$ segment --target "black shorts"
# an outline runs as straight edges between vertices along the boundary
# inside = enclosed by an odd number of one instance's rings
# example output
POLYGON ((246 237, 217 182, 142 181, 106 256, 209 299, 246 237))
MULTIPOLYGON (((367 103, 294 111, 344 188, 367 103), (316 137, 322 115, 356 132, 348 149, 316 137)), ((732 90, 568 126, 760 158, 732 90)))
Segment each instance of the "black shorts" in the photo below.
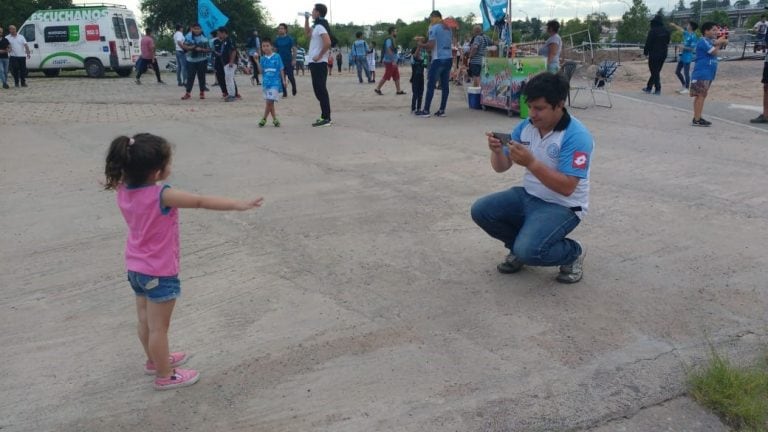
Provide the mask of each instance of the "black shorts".
POLYGON ((478 64, 470 64, 468 70, 468 76, 471 77, 480 77, 481 73, 482 65, 478 64))
POLYGON ((768 85, 768 62, 764 62, 763 74, 761 83, 768 85))

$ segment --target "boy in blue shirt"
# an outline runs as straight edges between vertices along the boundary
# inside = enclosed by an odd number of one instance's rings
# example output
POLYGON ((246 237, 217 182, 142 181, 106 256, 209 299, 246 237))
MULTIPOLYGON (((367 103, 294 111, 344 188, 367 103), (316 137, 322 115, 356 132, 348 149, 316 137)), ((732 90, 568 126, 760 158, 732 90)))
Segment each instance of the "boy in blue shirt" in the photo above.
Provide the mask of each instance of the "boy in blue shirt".
POLYGON ((723 38, 715 39, 719 30, 717 24, 713 22, 705 22, 701 27, 702 36, 696 47, 696 58, 693 72, 691 77, 690 96, 695 98, 693 104, 694 116, 692 122, 692 126, 709 127, 712 123, 706 120, 701 117, 705 100, 712 82, 716 76, 718 60, 717 55, 719 51, 727 42, 727 38, 723 38))
POLYGON ((258 64, 262 77, 262 87, 264 98, 266 102, 264 114, 260 122, 258 123, 259 127, 264 127, 270 114, 272 115, 274 127, 279 127, 281 122, 276 118, 275 107, 275 102, 279 99, 284 87, 285 75, 284 66, 280 55, 274 53, 271 41, 271 39, 264 37, 261 42, 262 55, 258 64))
POLYGON ((671 26, 679 30, 683 30, 683 36, 682 40, 683 44, 682 50, 679 55, 679 59, 675 73, 682 85, 682 89, 677 92, 683 94, 689 93, 690 81, 690 66, 698 40, 695 32, 698 27, 697 23, 691 20, 684 29, 674 23, 670 23, 671 26))

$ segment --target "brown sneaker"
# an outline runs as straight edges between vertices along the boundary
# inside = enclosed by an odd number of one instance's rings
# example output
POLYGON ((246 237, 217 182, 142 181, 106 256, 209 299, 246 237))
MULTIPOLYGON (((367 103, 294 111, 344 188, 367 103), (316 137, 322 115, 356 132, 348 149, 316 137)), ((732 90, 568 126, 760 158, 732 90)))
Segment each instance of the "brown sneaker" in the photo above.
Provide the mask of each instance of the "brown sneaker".
POLYGON ((185 93, 181 98, 181 100, 186 100, 191 98, 191 97, 190 93, 185 93))
POLYGON ((199 98, 201 99, 205 99, 205 94, 204 92, 200 92, 199 98))

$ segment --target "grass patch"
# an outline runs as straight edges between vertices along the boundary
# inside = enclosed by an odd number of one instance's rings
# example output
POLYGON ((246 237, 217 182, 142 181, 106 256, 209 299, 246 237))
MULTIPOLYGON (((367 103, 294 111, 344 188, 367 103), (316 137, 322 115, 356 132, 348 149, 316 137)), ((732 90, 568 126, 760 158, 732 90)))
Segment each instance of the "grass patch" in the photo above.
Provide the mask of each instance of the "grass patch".
POLYGON ((726 358, 717 353, 713 347, 708 364, 690 373, 689 378, 690 394, 697 401, 717 414, 732 427, 739 431, 762 432, 768 431, 768 368, 765 364, 754 367, 736 367, 726 358))

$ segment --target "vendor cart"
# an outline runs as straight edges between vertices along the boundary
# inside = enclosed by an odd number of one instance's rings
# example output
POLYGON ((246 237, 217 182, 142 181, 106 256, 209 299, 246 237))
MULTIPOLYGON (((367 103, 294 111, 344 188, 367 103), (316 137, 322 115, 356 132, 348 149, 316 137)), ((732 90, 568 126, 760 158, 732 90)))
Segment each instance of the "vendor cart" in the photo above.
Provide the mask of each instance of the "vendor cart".
POLYGON ((509 116, 520 113, 520 99, 521 91, 526 81, 531 77, 546 70, 545 58, 540 56, 525 57, 496 58, 490 57, 485 59, 485 63, 481 75, 481 105, 483 109, 490 107, 506 110, 509 116))

